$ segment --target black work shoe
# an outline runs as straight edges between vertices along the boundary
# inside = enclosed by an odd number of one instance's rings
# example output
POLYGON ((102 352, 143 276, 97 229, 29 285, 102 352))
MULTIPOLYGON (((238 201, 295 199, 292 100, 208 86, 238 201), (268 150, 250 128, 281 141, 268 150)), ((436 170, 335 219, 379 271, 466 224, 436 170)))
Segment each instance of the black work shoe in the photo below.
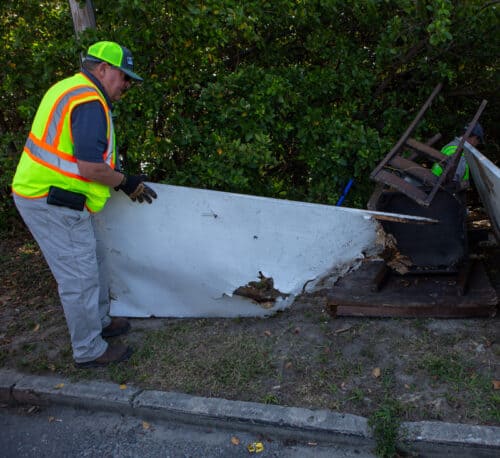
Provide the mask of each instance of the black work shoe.
POLYGON ((107 366, 112 363, 116 363, 128 360, 133 353, 132 347, 121 344, 113 345, 109 345, 103 355, 96 359, 91 361, 80 363, 75 363, 76 368, 90 368, 103 367, 107 366))
POLYGON ((127 333, 131 327, 129 321, 125 318, 117 317, 113 317, 110 324, 104 328, 101 333, 102 337, 114 337, 127 333))

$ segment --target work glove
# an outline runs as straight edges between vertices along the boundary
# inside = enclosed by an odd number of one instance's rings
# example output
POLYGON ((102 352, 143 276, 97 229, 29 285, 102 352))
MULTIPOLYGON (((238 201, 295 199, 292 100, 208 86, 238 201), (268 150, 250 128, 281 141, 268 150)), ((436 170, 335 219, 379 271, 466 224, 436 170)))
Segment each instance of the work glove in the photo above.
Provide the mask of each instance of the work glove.
POLYGON ((146 175, 129 175, 131 176, 124 175, 123 179, 119 186, 114 189, 120 189, 126 193, 133 201, 137 201, 141 203, 145 201, 151 204, 153 198, 156 199, 157 195, 155 191, 145 184, 144 181, 148 179, 146 175))

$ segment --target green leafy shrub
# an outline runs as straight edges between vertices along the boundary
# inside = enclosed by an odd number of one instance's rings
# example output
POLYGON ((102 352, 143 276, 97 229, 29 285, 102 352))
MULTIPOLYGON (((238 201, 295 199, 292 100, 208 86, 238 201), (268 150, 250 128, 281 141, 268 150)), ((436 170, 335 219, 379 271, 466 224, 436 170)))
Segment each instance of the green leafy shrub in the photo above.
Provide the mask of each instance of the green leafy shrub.
POLYGON ((0 56, 1 73, 0 116, 0 226, 13 214, 9 183, 41 96, 53 82, 78 70, 78 57, 94 40, 107 39, 118 41, 133 50, 137 72, 146 78, 143 84, 135 86, 115 108, 119 147, 128 171, 144 170, 155 181, 191 186, 334 204, 350 178, 356 179, 345 205, 363 207, 373 186, 367 175, 398 139, 438 81, 446 85, 416 133, 424 139, 440 131, 444 142, 459 133, 464 124, 469 121, 484 97, 490 100, 482 119, 487 135, 487 155, 495 161, 500 151, 498 133, 494 129, 500 108, 497 99, 499 46, 497 6, 477 0, 458 3, 450 0, 398 1, 289 1, 186 0, 179 2, 120 0, 113 2, 94 0, 97 28, 75 38, 68 1, 35 2, 5 0, 0 7, 0 34, 5 50, 0 56))

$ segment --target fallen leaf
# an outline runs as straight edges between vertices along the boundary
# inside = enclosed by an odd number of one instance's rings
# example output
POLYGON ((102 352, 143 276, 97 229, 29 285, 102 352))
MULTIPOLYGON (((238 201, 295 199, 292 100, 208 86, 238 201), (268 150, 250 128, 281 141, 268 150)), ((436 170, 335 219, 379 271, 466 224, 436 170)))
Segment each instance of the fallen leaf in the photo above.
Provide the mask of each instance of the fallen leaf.
POLYGON ((120 390, 124 390, 127 389, 127 385, 125 384, 120 384, 119 387, 120 390))
POLYGON ((48 417, 48 422, 50 423, 55 421, 55 417, 51 416, 48 417))
POLYGON ((499 390, 500 388, 500 380, 493 380, 492 382, 493 386, 494 391, 495 390, 499 390))
POLYGON ((378 367, 377 367, 373 369, 372 372, 373 377, 377 378, 380 377, 381 373, 381 369, 378 367))
POLYGON ((247 450, 251 453, 259 453, 263 451, 264 449, 262 442, 253 442, 247 446, 247 450))
POLYGON ((55 389, 60 389, 64 387, 64 383, 60 383, 54 386, 55 389))
POLYGON ((150 423, 149 423, 145 421, 143 421, 142 424, 143 429, 146 430, 150 429, 151 426, 150 423))
POLYGON ((408 384, 404 384, 405 389, 410 389, 410 385, 408 384))
POLYGON ((285 369, 289 369, 292 368, 293 365, 292 362, 287 362, 285 365, 285 369))
POLYGON ((48 363, 48 368, 53 372, 57 371, 56 370, 56 368, 54 364, 50 363, 49 365, 48 363))
POLYGON ((240 439, 234 436, 232 436, 231 439, 231 443, 234 445, 239 445, 240 443, 240 439))
POLYGON ((269 336, 273 335, 272 334, 270 330, 266 330, 265 332, 264 330, 264 335, 269 336))
POLYGON ((35 328, 34 326, 33 332, 37 332, 40 328, 40 324, 36 324, 35 328))
POLYGON ((300 333, 300 329, 301 328, 297 327, 294 329, 294 333, 296 334, 299 334, 300 333))

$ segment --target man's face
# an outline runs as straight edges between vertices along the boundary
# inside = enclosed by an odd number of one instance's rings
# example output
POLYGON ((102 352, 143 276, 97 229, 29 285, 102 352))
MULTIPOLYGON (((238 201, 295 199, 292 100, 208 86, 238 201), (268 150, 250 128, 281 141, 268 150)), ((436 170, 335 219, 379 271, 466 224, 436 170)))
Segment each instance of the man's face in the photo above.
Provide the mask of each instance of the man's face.
POLYGON ((99 79, 107 94, 113 103, 114 102, 118 101, 129 88, 131 84, 130 78, 118 68, 106 63, 101 63, 99 70, 99 79))

